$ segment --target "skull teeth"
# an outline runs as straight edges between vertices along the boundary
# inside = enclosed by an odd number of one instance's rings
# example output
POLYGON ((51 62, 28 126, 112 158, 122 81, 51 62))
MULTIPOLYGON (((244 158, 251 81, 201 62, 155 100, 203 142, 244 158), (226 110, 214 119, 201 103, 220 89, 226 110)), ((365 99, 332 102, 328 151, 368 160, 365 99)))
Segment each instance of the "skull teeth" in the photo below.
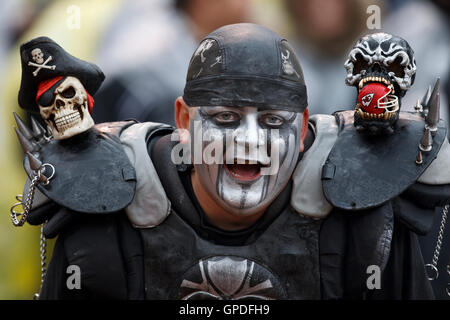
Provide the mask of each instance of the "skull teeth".
POLYGON ((388 80, 387 81, 384 77, 368 76, 370 77, 366 77, 360 80, 359 85, 359 89, 360 91, 363 87, 365 83, 370 82, 378 82, 386 84, 391 90, 391 94, 394 94, 395 92, 393 84, 388 80))
POLYGON ((363 119, 368 120, 379 120, 386 121, 391 119, 395 117, 395 112, 386 112, 379 114, 374 114, 363 111, 361 108, 357 107, 358 108, 354 111, 363 119))
POLYGON ((54 120, 57 127, 58 131, 63 131, 74 124, 80 120, 81 120, 80 113, 77 111, 66 115, 65 115, 54 120))

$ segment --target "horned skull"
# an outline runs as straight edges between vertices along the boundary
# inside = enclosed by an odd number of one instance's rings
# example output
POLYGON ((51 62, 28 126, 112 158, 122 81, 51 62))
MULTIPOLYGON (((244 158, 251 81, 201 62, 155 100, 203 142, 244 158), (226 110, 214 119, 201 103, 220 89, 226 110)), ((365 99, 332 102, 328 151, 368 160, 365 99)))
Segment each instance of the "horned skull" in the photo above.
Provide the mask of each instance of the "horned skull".
POLYGON ((398 119, 401 99, 414 82, 416 70, 416 64, 413 50, 404 39, 385 33, 376 33, 361 37, 350 52, 344 65, 347 71, 346 84, 358 88, 358 100, 355 112, 355 124, 358 129, 369 129, 373 132, 377 132, 383 129, 392 132, 392 127, 398 119))
POLYGON ((88 102, 86 90, 78 79, 74 77, 68 76, 54 91, 54 98, 53 103, 49 106, 43 106, 39 105, 40 113, 42 117, 51 129, 54 139, 59 140, 65 139, 81 133, 91 128, 95 124, 88 110, 88 102))

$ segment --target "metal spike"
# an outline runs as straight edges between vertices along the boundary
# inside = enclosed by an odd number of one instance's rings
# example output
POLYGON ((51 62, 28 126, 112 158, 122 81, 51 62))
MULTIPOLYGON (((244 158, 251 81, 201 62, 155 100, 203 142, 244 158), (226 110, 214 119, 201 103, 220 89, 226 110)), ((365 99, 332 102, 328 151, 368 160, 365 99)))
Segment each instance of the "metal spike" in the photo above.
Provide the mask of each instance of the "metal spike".
POLYGON ((28 140, 32 140, 33 139, 33 135, 29 128, 27 126, 19 116, 14 112, 13 113, 14 117, 18 128, 21 132, 28 140))
POLYGON ((427 127, 423 135, 420 142, 419 147, 420 150, 425 152, 429 152, 432 148, 433 141, 430 129, 428 128, 427 127))
POLYGON ((428 109, 428 105, 431 94, 431 86, 428 86, 428 88, 420 103, 421 103, 421 104, 424 109, 428 109))
POLYGON ((21 145, 23 150, 25 153, 30 152, 34 152, 38 150, 38 148, 36 144, 25 137, 25 135, 16 127, 14 127, 14 129, 18 137, 18 139, 21 145))
POLYGON ((429 127, 433 129, 439 120, 439 105, 438 107, 439 100, 438 93, 439 95, 440 85, 440 78, 438 77, 434 86, 432 93, 431 93, 429 98, 427 104, 428 113, 426 118, 426 122, 429 127))
POLYGON ((26 152, 27 156, 29 161, 30 167, 32 170, 37 171, 41 168, 42 164, 42 162, 36 157, 31 153, 30 152, 26 152))
POLYGON ((429 110, 426 119, 426 128, 428 127, 433 133, 438 130, 437 129, 437 125, 439 121, 440 117, 440 93, 438 92, 430 98, 429 105, 429 110))
POLYGON ((421 113, 423 112, 423 108, 419 100, 418 99, 414 107, 416 113, 421 113))
POLYGON ((436 95, 436 94, 440 92, 440 77, 438 77, 435 84, 432 92, 429 99, 428 98, 428 103, 431 102, 436 95))
POLYGON ((417 165, 421 165, 423 162, 422 152, 419 149, 416 159, 416 161, 415 161, 417 165))
POLYGON ((33 133, 33 135, 37 140, 41 139, 44 135, 45 134, 45 130, 39 122, 32 116, 31 117, 31 121, 33 133))

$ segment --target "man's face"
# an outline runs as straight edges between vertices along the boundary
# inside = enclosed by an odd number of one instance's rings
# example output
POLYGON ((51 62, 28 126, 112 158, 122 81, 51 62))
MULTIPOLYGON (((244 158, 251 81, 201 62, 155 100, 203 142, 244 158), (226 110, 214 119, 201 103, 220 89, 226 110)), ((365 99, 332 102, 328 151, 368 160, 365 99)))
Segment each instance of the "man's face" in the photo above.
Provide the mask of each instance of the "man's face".
POLYGON ((301 141, 302 113, 274 110, 259 110, 255 107, 198 107, 191 111, 190 134, 192 138, 191 153, 195 169, 198 173, 201 182, 220 206, 235 214, 248 215, 258 212, 272 202, 287 183, 296 165, 299 153, 301 141))

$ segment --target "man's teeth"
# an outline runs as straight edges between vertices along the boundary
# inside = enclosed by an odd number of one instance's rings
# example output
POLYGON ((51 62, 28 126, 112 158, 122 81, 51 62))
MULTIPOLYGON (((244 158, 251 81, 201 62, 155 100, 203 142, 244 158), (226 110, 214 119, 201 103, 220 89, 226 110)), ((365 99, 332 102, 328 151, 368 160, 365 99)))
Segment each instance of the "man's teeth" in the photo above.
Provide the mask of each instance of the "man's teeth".
POLYGON ((395 113, 393 112, 385 112, 381 114, 374 114, 366 112, 359 108, 355 110, 361 118, 368 120, 384 120, 386 121, 392 119, 395 115, 395 113))
POLYGON ((80 113, 77 111, 66 115, 65 115, 54 120, 57 127, 58 131, 63 131, 69 127, 73 126, 72 125, 80 120, 81 120, 80 113))
POLYGON ((389 81, 382 77, 370 76, 368 77, 366 77, 360 80, 359 85, 359 87, 360 91, 363 87, 365 83, 370 82, 378 82, 386 84, 391 90, 391 94, 394 94, 395 92, 394 87, 389 81))

